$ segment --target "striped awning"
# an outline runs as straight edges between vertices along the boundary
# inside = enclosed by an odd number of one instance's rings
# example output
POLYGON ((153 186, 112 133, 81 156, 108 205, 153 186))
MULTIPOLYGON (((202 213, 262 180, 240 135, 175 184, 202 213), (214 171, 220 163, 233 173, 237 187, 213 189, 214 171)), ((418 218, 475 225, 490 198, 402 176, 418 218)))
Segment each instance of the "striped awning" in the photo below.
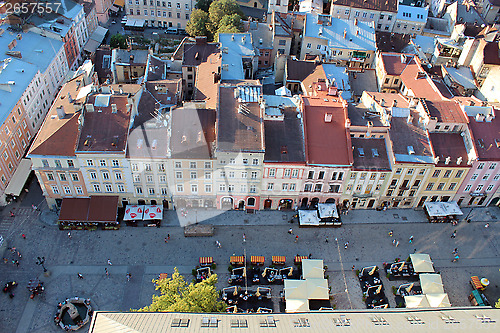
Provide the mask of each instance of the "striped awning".
POLYGON ((243 264, 244 262, 244 256, 231 256, 230 259, 230 263, 233 264, 243 264))
POLYGON ((286 261, 286 257, 284 256, 272 256, 272 263, 275 264, 284 264, 286 261))
POLYGON ((263 256, 251 256, 251 263, 254 264, 264 264, 265 260, 265 257, 263 256))
POLYGON ((308 259, 308 257, 306 256, 295 256, 295 260, 294 258, 295 263, 301 263, 303 259, 308 259))
POLYGON ((202 265, 211 265, 213 262, 213 257, 200 257, 199 259, 199 263, 202 265))
POLYGON ((481 283, 479 278, 476 276, 472 276, 471 279, 471 283, 475 289, 479 290, 483 290, 484 288, 484 287, 481 283))

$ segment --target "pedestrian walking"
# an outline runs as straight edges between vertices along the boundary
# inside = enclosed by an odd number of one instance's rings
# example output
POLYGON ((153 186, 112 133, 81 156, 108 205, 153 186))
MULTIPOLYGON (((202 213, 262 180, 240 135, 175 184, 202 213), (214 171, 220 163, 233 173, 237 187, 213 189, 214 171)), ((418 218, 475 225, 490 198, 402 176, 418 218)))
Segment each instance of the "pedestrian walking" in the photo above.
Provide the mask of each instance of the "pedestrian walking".
POLYGON ((308 257, 308 259, 311 259, 312 258, 312 254, 310 253, 308 257))
POLYGON ((83 275, 81 273, 77 273, 78 278, 80 279, 84 279, 83 275))
POLYGON ((20 264, 18 260, 15 260, 15 263, 18 268, 20 264))
POLYGON ((10 217, 15 217, 15 215, 12 211, 8 212, 10 213, 10 217))
POLYGON ((393 239, 393 240, 392 244, 395 245, 396 243, 396 239, 393 239))
POLYGON ((344 247, 346 250, 348 248, 349 242, 347 242, 349 241, 345 242, 344 247))
POLYGON ((399 241, 396 241, 395 247, 398 247, 399 245, 399 241))
POLYGON ((109 276, 109 273, 107 267, 105 267, 105 275, 108 276, 109 276))
POLYGON ((6 265, 8 263, 8 259, 4 257, 3 260, 6 265))
POLYGON ((130 281, 131 277, 131 274, 129 273, 127 273, 126 277, 127 275, 127 281, 130 281))
POLYGON ((167 243, 168 243, 166 236, 164 240, 166 244, 167 243))
POLYGON ((388 233, 388 234, 391 238, 393 235, 393 230, 390 230, 388 233))
POLYGON ((68 232, 67 234, 69 239, 71 239, 72 238, 71 233, 72 232, 68 232))
POLYGON ((110 259, 107 260, 108 265, 112 266, 112 261, 111 263, 110 259))
POLYGON ((217 239, 216 241, 216 246, 219 248, 221 248, 221 244, 217 239))
POLYGON ((458 253, 458 248, 455 248, 452 253, 454 255, 458 253))
POLYGON ((355 269, 355 265, 352 265, 352 268, 351 268, 353 272, 355 269))
POLYGON ((170 234, 167 234, 167 239, 169 242, 170 238, 170 234))
POLYGON ((293 230, 291 227, 288 231, 289 234, 293 234, 293 230))
POLYGON ((489 223, 486 223, 484 226, 484 228, 488 228, 489 227, 489 223))
POLYGON ((21 235, 23 239, 26 239, 26 235, 24 233, 21 235))
POLYGON ((409 243, 411 244, 413 242, 414 236, 413 235, 409 237, 409 243))
POLYGON ((293 242, 297 243, 299 238, 298 234, 297 236, 296 234, 295 241, 293 242))
POLYGON ((243 237, 243 242, 246 242, 246 236, 244 232, 243 237))
POLYGON ((22 256, 18 250, 17 253, 17 254, 20 259, 22 256))
POLYGON ((328 243, 329 242, 328 235, 325 240, 325 243, 328 243))
POLYGON ((454 230, 451 236, 451 238, 456 238, 456 236, 457 230, 454 230))
POLYGON ((457 253, 452 261, 453 262, 454 262, 458 261, 460 257, 459 256, 457 253))

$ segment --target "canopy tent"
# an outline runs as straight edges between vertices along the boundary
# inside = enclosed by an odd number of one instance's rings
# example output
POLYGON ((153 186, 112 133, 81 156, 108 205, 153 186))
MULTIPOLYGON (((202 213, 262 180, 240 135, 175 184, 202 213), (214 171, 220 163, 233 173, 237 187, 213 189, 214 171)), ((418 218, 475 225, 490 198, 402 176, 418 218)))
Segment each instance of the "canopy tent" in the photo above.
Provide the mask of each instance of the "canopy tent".
POLYGON ((320 219, 327 218, 337 218, 339 217, 336 204, 334 203, 321 203, 319 204, 318 205, 318 214, 320 219))
POLYGON ((144 205, 129 205, 127 206, 126 207, 125 214, 123 220, 126 221, 134 221, 143 220, 144 209, 144 205))
POLYGON ((324 279, 324 275, 323 260, 315 259, 303 259, 302 262, 302 266, 303 278, 306 279, 312 278, 315 279, 324 279))
POLYGON ((92 196, 89 198, 64 198, 61 207, 59 215, 59 223, 117 223, 118 196, 92 196))
POLYGON ((307 280, 306 278, 307 288, 307 298, 310 299, 328 300, 329 298, 329 291, 328 284, 327 280, 323 278, 319 279, 313 278, 308 278, 307 280))
POLYGON ((299 223, 300 225, 309 226, 319 226, 319 218, 316 210, 298 210, 299 216, 299 223))
POLYGON ((410 296, 404 296, 404 297, 406 308, 426 308, 430 307, 429 303, 425 295, 414 295, 410 296))
POLYGON ((438 274, 423 274, 419 275, 422 292, 424 294, 440 294, 444 293, 444 290, 442 280, 440 275, 438 274))
POLYGON ((288 299, 307 299, 307 284, 306 280, 299 280, 285 279, 284 282, 285 299, 288 303, 288 299))
POLYGON ((287 299, 286 302, 286 307, 285 312, 289 313, 302 312, 309 312, 309 303, 308 299, 287 299))
POLYGON ((155 205, 145 205, 144 208, 144 212, 143 219, 146 220, 161 220, 163 217, 163 206, 155 205))
POLYGON ((454 215, 463 215, 463 213, 460 209, 458 205, 455 201, 449 202, 424 202, 424 208, 430 217, 444 217, 454 215))
POLYGON ((451 307, 451 303, 450 302, 447 294, 445 293, 441 293, 437 294, 426 294, 425 297, 426 297, 430 307, 451 307))
POLYGON ((24 186, 31 171, 31 166, 32 164, 30 159, 22 159, 16 169, 16 170, 4 192, 5 194, 9 194, 15 196, 19 196, 24 186))
POLYGON ((275 95, 284 96, 292 96, 292 94, 290 90, 284 86, 281 87, 275 90, 275 95))
POLYGON ((427 254, 410 254, 411 261, 415 272, 420 273, 432 273, 434 272, 433 263, 429 255, 427 254))

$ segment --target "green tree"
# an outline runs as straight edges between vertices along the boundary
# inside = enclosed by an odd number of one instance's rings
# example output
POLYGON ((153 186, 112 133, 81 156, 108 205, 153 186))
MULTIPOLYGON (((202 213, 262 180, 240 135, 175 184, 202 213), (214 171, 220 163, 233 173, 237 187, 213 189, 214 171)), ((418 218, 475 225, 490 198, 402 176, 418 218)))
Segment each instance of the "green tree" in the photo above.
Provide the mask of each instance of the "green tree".
POLYGON ((186 32, 191 36, 209 36, 209 31, 207 27, 209 23, 209 18, 208 13, 200 9, 195 9, 191 14, 190 20, 188 22, 186 26, 186 32))
POLYGON ((217 275, 213 274, 207 279, 201 282, 188 284, 179 273, 177 268, 175 268, 171 278, 159 280, 154 279, 153 281, 156 285, 155 290, 160 290, 161 296, 153 295, 152 300, 152 304, 137 311, 143 312, 195 312, 199 313, 224 312, 226 307, 225 303, 218 300, 219 295, 215 287, 217 280, 217 275))
POLYGON ((200 9, 206 12, 210 11, 209 10, 210 4, 214 1, 212 0, 197 0, 195 7, 198 9, 200 9))
POLYGON ((236 14, 240 16, 240 20, 243 16, 243 13, 242 13, 239 5, 233 0, 217 0, 212 2, 209 9, 209 17, 211 24, 211 29, 214 34, 221 26, 221 22, 223 17, 227 15, 231 15, 236 14))
POLYGON ((241 18, 238 14, 234 13, 235 14, 224 16, 221 20, 214 40, 218 40, 218 34, 221 33, 235 33, 242 32, 242 27, 241 18))
POLYGON ((127 47, 127 37, 124 35, 118 33, 116 34, 111 36, 110 43, 111 48, 117 48, 126 49, 127 47))

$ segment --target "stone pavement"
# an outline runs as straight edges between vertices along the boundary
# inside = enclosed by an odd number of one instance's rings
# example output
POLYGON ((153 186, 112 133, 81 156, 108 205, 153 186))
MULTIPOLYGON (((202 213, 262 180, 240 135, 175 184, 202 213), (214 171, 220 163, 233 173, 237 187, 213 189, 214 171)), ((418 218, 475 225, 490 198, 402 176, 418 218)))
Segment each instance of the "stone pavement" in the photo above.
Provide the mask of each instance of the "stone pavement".
MULTIPOLYGON (((0 226, 7 231, 9 246, 15 246, 23 255, 19 269, 13 265, 0 263, 1 283, 14 280, 20 283, 12 300, 5 294, 0 294, 0 332, 61 332, 52 322, 56 303, 73 296, 90 297, 96 310, 125 311, 149 305, 155 290, 151 280, 161 273, 171 274, 176 266, 189 282, 192 278, 191 271, 197 264, 199 256, 213 256, 218 265, 216 272, 219 276, 218 288, 226 287, 229 274, 227 269, 229 256, 233 254, 264 255, 268 262, 272 255, 285 255, 289 264, 297 253, 325 260, 334 302, 338 309, 363 308, 361 289, 351 269, 353 264, 356 269, 392 260, 397 257, 405 259, 412 252, 429 253, 443 278, 444 288, 454 306, 468 305, 467 295, 470 291, 468 280, 471 275, 487 276, 492 283, 488 290, 493 297, 500 298, 500 274, 498 270, 500 223, 496 222, 500 211, 494 207, 486 209, 475 209, 470 215, 473 223, 461 222, 454 227, 449 224, 433 224, 426 222, 423 212, 411 210, 367 211, 353 211, 343 217, 344 225, 340 228, 298 228, 297 224, 287 223, 293 213, 272 211, 249 214, 240 211, 188 211, 187 217, 178 217, 178 212, 167 212, 162 228, 124 227, 117 231, 72 231, 72 239, 54 225, 54 214, 27 210, 11 221, 4 210, 0 226), (180 226, 197 221, 216 225, 214 237, 185 238, 180 226), (30 301, 26 287, 28 280, 38 276, 47 285, 45 294, 30 301), (37 256, 44 256, 51 275, 45 278, 41 268, 35 264, 37 256), (460 261, 452 264, 452 249, 459 247, 460 261), (294 237, 287 232, 291 225, 299 240, 294 244, 294 237), (163 241, 168 232, 172 236, 169 244, 163 241), (393 238, 400 241, 398 248, 392 245, 393 238), (132 281, 127 281, 126 272, 132 273, 132 281), (221 241, 222 248, 216 248, 215 240, 221 241), (410 235, 414 236, 413 244, 407 243, 410 235), (108 278, 104 273, 106 266, 111 274, 108 278), (349 248, 344 250, 343 243, 349 241, 349 248), (457 238, 449 237, 457 229, 457 238), (77 273, 82 273, 85 279, 78 279, 77 273), (107 259, 112 260, 113 266, 107 266, 107 259), (393 237, 388 236, 389 229, 394 231, 393 237), (241 241, 244 232, 247 238, 246 242, 241 241), (21 233, 26 233, 26 241, 21 238, 21 233), (486 222, 490 223, 490 228, 483 228, 486 222)), ((392 308, 396 305, 391 294, 391 286, 399 284, 382 278, 392 308)), ((276 302, 274 309, 278 310, 279 286, 272 289, 276 302)), ((17 255, 6 252, 9 259, 17 255)), ((21 203, 20 207, 32 207, 21 203)))

